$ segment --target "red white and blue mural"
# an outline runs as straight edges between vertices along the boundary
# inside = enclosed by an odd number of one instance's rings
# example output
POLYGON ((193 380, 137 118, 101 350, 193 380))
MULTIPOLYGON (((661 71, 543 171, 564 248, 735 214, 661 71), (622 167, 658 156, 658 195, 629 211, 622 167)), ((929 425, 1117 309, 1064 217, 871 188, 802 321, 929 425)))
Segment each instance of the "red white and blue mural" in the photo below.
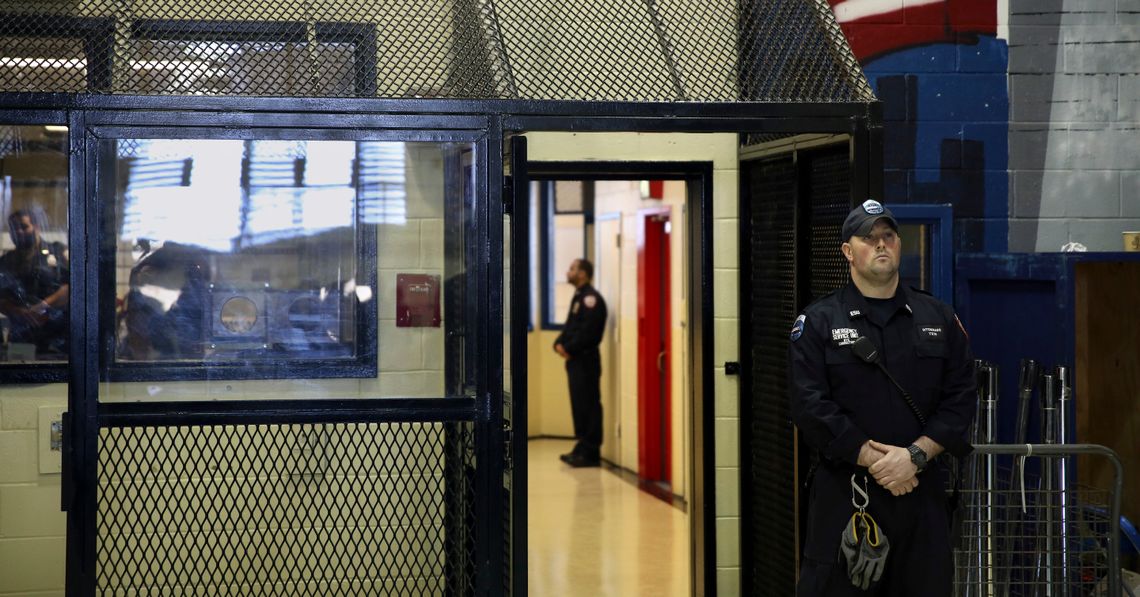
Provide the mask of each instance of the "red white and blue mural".
POLYGON ((1009 188, 1008 163, 1009 94, 1007 90, 1008 44, 1000 36, 998 0, 828 0, 879 99, 884 103, 885 175, 884 200, 888 203, 952 203, 954 207, 956 251, 1002 252, 1007 249, 1009 188))

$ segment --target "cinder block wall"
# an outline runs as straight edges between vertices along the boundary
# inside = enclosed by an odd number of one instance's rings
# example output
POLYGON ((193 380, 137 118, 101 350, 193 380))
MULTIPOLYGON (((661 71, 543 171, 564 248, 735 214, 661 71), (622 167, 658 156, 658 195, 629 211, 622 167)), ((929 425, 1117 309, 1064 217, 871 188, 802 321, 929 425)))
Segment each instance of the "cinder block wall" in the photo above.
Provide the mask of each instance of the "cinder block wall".
POLYGON ((65 516, 60 510, 59 452, 41 452, 41 446, 50 440, 40 430, 40 411, 50 412, 65 409, 67 400, 66 384, 53 384, 40 386, 0 386, 0 596, 29 596, 64 595, 65 516))
POLYGON ((1140 102, 1140 0, 988 0, 936 2, 907 7, 904 2, 885 2, 857 14, 849 10, 855 3, 831 0, 846 34, 885 108, 885 198, 887 202, 953 203, 956 251, 1054 252, 1070 241, 1082 243, 1091 251, 1121 251, 1121 232, 1140 228, 1140 102))
POLYGON ((1009 18, 1009 58, 1010 114, 1009 157, 1011 178, 1009 246, 1011 251, 1057 251, 1067 242, 1080 242, 1093 251, 1122 251, 1121 231, 1140 230, 1140 98, 1140 0, 1011 0, 1009 18))

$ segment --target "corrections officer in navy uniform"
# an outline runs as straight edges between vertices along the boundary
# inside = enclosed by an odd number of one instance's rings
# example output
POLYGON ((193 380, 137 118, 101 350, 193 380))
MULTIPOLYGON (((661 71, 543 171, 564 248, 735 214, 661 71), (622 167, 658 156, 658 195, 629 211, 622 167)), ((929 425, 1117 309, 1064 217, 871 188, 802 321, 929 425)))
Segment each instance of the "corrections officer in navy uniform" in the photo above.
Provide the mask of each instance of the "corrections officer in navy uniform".
POLYGON ((577 442, 572 452, 560 456, 561 460, 574 467, 590 467, 600 465, 600 446, 602 442, 602 409, 600 391, 601 359, 599 349, 607 316, 606 304, 601 296, 590 284, 593 274, 593 264, 585 259, 575 259, 567 272, 567 279, 576 289, 562 332, 555 341, 554 350, 565 359, 568 378, 574 429, 577 442))
POLYGON ((901 241, 893 214, 876 201, 870 199, 850 212, 842 228, 842 252, 850 266, 851 283, 810 305, 793 323, 789 353, 790 408, 793 421, 820 460, 811 478, 807 530, 797 595, 801 597, 839 597, 851 595, 950 597, 953 574, 947 493, 948 469, 935 458, 944 451, 961 458, 972 450, 966 439, 976 400, 973 362, 966 334, 951 307, 923 292, 898 286, 901 241), (869 512, 891 545, 881 579, 865 591, 851 582, 839 550, 841 537, 854 511, 851 475, 868 480, 869 512), (860 337, 870 338, 886 371, 858 357, 851 347, 860 337), (909 394, 913 409, 902 393, 909 394), (921 424, 916 410, 925 417, 921 424))
POLYGON ((11 325, 8 341, 35 344, 38 359, 50 354, 57 358, 66 358, 68 348, 69 254, 65 244, 45 241, 40 234, 42 215, 31 211, 17 210, 10 214, 8 220, 9 232, 14 248, 0 257, 0 310, 9 320, 11 325))

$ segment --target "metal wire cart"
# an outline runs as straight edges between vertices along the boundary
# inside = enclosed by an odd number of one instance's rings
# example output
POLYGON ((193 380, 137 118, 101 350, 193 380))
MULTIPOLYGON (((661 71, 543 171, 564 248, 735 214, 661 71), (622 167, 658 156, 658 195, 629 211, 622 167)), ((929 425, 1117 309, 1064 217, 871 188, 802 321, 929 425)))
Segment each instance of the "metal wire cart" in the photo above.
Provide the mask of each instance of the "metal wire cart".
POLYGON ((962 490, 963 517, 959 545, 955 553, 955 594, 964 597, 1036 597, 1121 596, 1121 575, 1119 561, 1120 511, 1123 475, 1122 466, 1114 452, 1102 446, 1081 444, 1059 445, 1028 444, 1024 445, 977 445, 968 467, 973 468, 980 483, 962 490), (1110 487, 1088 487, 1047 483, 1050 472, 1071 464, 1077 455, 1107 459, 1117 471, 1110 487), (1001 465, 1013 455, 1012 468, 1001 465))
MULTIPOLYGON (((1120 554, 1121 499, 1123 488, 1123 467, 1115 452, 1105 446, 1067 443, 1066 404, 1069 396, 1065 369, 1041 376, 1042 444, 995 444, 996 369, 979 363, 979 404, 974 435, 975 451, 963 464, 964 487, 960 493, 960 536, 955 554, 955 595, 966 597, 1120 597, 1122 593, 1120 554), (1111 480, 1098 488, 1074 484, 1076 465, 1092 466, 1096 458, 1107 462, 1113 472, 1111 480)), ((1023 362, 1017 440, 1024 440, 1025 414, 1037 375, 1036 363, 1023 362)))

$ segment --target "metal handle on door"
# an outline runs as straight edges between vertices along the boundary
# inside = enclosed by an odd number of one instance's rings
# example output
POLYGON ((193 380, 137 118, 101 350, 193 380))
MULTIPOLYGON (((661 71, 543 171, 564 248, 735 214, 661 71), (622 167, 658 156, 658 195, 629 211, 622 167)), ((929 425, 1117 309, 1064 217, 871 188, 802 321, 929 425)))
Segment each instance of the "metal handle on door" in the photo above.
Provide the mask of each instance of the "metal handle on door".
POLYGON ((666 351, 659 352, 657 359, 657 366, 658 372, 664 372, 664 359, 666 355, 666 351))

